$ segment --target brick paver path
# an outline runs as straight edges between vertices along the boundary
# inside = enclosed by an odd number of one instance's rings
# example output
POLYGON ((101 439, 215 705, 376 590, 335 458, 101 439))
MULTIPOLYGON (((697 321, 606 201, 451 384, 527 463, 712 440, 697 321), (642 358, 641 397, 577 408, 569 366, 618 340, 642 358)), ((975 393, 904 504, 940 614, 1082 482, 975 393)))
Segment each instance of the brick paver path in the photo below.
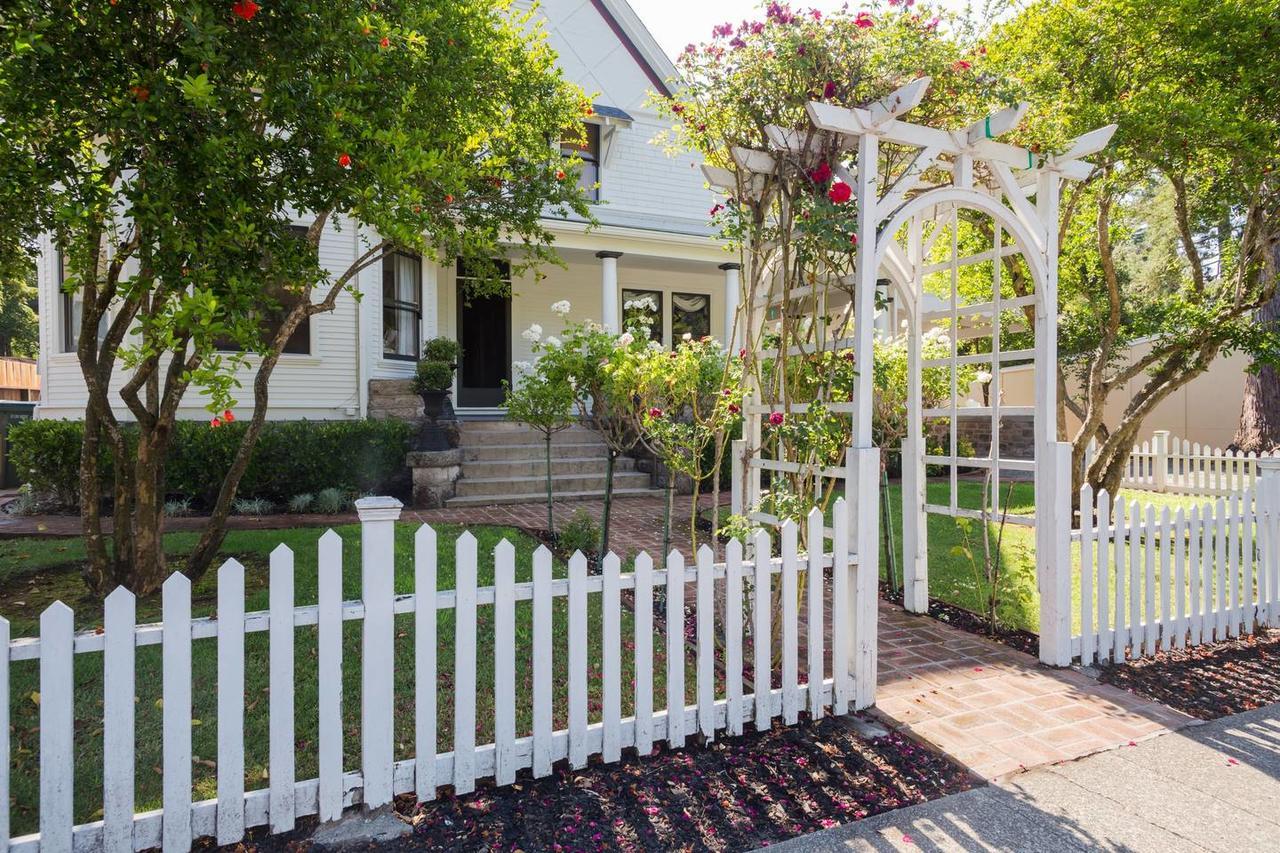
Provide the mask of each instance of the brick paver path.
POLYGON ((1026 654, 925 617, 910 614, 893 604, 882 602, 880 608, 877 714, 898 723, 988 780, 1039 765, 1067 760, 1138 741, 1196 723, 1193 719, 1165 706, 1098 682, 1081 671, 1048 669, 1026 654))

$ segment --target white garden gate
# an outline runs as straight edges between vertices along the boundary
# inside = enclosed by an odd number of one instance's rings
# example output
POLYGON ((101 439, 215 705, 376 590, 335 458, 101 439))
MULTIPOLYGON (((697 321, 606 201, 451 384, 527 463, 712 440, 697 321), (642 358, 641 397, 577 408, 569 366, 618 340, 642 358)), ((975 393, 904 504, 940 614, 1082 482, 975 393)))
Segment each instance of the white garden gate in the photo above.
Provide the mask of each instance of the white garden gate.
MULTIPOLYGON (((766 176, 787 168, 808 171, 816 166, 814 155, 836 140, 844 156, 834 173, 853 186, 857 244, 875 251, 859 251, 852 285, 852 327, 824 330, 828 347, 851 349, 857 365, 872 366, 877 284, 887 280, 909 325, 908 433, 903 445, 904 604, 910 611, 925 612, 928 605, 927 514, 981 518, 984 507, 962 505, 958 483, 962 469, 989 471, 998 497, 1002 475, 1032 475, 1035 483, 1037 514, 1009 521, 1037 527, 1037 572, 1041 593, 1041 659, 1062 666, 1070 661, 1070 599, 1062 599, 1056 576, 1070 572, 1070 447, 1057 440, 1057 285, 1059 198, 1063 181, 1087 178, 1093 167, 1081 158, 1105 148, 1115 130, 1114 124, 1080 136, 1057 155, 1043 155, 995 139, 1018 126, 1026 104, 1001 110, 960 130, 948 131, 900 120, 924 98, 930 78, 919 78, 866 108, 847 108, 816 101, 808 104, 809 128, 768 128, 771 147, 768 151, 735 150, 737 169, 766 176), (957 380, 961 366, 984 366, 993 377, 988 405, 963 408, 964 415, 990 417, 990 453, 966 454, 959 441, 957 414, 966 391, 957 380), (1026 362, 1034 363, 1035 406, 1024 409, 1001 404, 1000 367, 1026 362), (1035 459, 1002 457, 1000 435, 1003 416, 1034 415, 1035 459), (949 373, 949 404, 935 409, 923 407, 923 371, 941 368, 949 373), (933 327, 945 328, 951 342, 948 356, 927 363, 920 354, 925 334, 933 327), (931 503, 926 492, 925 465, 942 466, 948 472, 949 500, 931 503), (991 284, 985 299, 967 300, 960 294, 959 277, 985 270, 991 284), (925 434, 930 419, 948 422, 941 452, 926 453, 925 434), (1011 322, 1025 324, 1034 344, 1013 349, 1002 346, 1011 322), (989 244, 971 251, 969 236, 988 232, 989 244), (960 354, 960 338, 990 342, 960 354), (941 297, 942 309, 926 309, 926 294, 941 297), (1008 281, 1019 272, 1025 280, 1008 281)), ((857 560, 875 560, 878 546, 879 457, 872 441, 873 376, 862 368, 848 410, 854 433, 844 472, 851 511, 857 512, 857 560)), ((761 459, 759 418, 773 409, 767 402, 748 408, 744 442, 734 453, 750 469, 781 470, 794 461, 761 459)), ((764 293, 764 305, 786 305, 804 298, 816 315, 830 315, 831 297, 801 286, 786 293, 764 293)), ((731 193, 753 184, 726 170, 703 167, 712 185, 731 193)), ((753 474, 734 501, 740 512, 757 504, 760 479, 753 474)), ((762 295, 747 293, 744 306, 762 295)))

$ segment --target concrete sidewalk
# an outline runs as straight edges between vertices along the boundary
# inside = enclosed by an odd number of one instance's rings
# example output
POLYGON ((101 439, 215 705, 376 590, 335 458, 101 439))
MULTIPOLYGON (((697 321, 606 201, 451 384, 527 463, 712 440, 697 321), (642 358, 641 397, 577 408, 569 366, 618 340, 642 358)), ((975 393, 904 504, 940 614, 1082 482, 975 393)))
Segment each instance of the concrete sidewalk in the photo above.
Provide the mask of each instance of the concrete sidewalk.
POLYGON ((1081 850, 1138 851, 1280 851, 1280 708, 1279 704, 1117 749, 1007 777, 991 785, 771 846, 769 851, 992 851, 1058 851, 1081 850))

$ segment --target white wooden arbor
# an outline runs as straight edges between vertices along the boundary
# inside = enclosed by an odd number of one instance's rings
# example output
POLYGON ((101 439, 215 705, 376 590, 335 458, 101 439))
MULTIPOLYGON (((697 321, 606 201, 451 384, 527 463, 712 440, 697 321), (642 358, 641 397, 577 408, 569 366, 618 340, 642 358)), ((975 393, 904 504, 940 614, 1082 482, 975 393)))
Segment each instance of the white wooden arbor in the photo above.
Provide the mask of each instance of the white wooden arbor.
MULTIPOLYGON (((873 365, 877 283, 886 281, 896 304, 903 309, 908 329, 908 434, 903 443, 904 606, 923 613, 928 605, 927 514, 982 518, 982 507, 961 505, 956 481, 961 468, 991 472, 993 503, 998 507, 1001 473, 1034 477, 1037 513, 1008 520, 1036 527, 1037 579, 1041 594, 1041 659, 1064 666, 1071 658, 1068 584, 1053 582, 1059 572, 1070 572, 1070 447, 1057 441, 1057 308, 1059 199, 1063 180, 1084 180, 1094 168, 1082 158, 1105 148, 1114 132, 1114 124, 1079 136, 1061 154, 1044 156, 997 139, 1019 124, 1028 105, 1006 108, 959 130, 943 130, 901 120, 924 99, 930 80, 923 76, 867 107, 847 108, 821 102, 808 103, 809 128, 768 128, 769 150, 734 150, 738 172, 704 166, 710 184, 729 193, 762 188, 765 178, 787 168, 812 169, 818 152, 838 151, 834 176, 852 185, 858 253, 848 289, 847 324, 822 329, 830 349, 852 348, 859 371, 851 404, 838 410, 851 414, 853 438, 843 471, 860 567, 879 564, 875 510, 879 497, 879 456, 872 439, 873 365), (964 416, 990 418, 990 452, 978 458, 961 454, 957 417, 968 390, 956 381, 962 367, 976 365, 992 373, 989 403, 963 406, 964 416), (1000 366, 1028 362, 1034 363, 1035 406, 1018 408, 1001 405, 1000 366), (1000 435, 1002 417, 1033 415, 1035 460, 1003 458, 1000 435), (946 370, 950 378, 950 403, 938 409, 923 406, 923 370, 946 370), (949 501, 932 504, 926 497, 925 464, 948 470, 949 501), (921 353, 925 334, 934 326, 947 329, 950 356, 926 362, 921 353), (1032 347, 1002 348, 1002 329, 1014 314, 1035 337, 1032 347), (989 296, 976 302, 959 294, 959 277, 985 273, 991 278, 989 296), (942 453, 926 454, 922 439, 929 419, 949 420, 942 453), (962 220, 993 236, 989 248, 966 252, 973 239, 960 240, 962 220), (1018 295, 1002 277, 1006 259, 1013 259, 1026 281, 1018 295), (971 353, 959 353, 961 339, 989 338, 990 346, 971 345, 971 353), (899 167, 880 175, 884 152, 893 152, 899 167)), ((758 460, 760 420, 749 416, 743 457, 756 469, 786 470, 784 460, 758 460)), ((747 511, 754 505, 758 484, 738 499, 747 511)), ((786 300, 816 296, 803 287, 787 292, 786 300)), ((813 313, 830 314, 831 301, 811 302, 813 313)), ((777 306, 784 301, 772 289, 765 302, 777 306)))

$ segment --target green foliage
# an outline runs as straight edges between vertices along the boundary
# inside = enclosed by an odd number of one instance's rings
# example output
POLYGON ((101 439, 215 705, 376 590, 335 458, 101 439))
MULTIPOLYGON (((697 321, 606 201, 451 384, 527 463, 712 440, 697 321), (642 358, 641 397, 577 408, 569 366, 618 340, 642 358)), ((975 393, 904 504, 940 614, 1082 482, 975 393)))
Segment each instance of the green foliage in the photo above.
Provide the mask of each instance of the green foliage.
POLYGON ((600 526, 592 515, 583 509, 578 509, 567 522, 561 525, 556 537, 557 545, 562 553, 569 554, 579 551, 586 555, 594 554, 600 543, 600 526))
POLYGON ((335 487, 327 487, 322 489, 316 494, 314 502, 314 510, 319 513, 329 515, 339 514, 347 509, 351 501, 343 491, 335 487))
POLYGON ((446 361, 432 360, 422 360, 417 363, 413 382, 415 391, 419 393, 448 390, 452 386, 454 371, 452 363, 446 361))
POLYGON ((180 497, 168 500, 164 504, 163 511, 166 518, 185 517, 192 514, 192 502, 190 497, 180 497))
POLYGON ((311 512, 315 501, 315 495, 311 493, 300 493, 289 498, 287 503, 288 511, 292 513, 304 514, 311 512))
MULTIPOLYGON (((241 497, 283 502, 303 491, 316 492, 332 487, 343 493, 364 493, 388 488, 402 469, 413 431, 405 422, 386 420, 342 421, 299 421, 267 422, 241 486, 241 497)), ((63 420, 33 420, 15 424, 10 433, 10 454, 19 473, 39 494, 48 494, 69 507, 78 504, 82 422, 63 420)), ((192 499, 197 506, 208 507, 215 498, 224 472, 241 438, 244 424, 238 421, 212 430, 205 422, 179 421, 167 473, 165 493, 192 499)), ((103 449, 103 478, 109 481, 112 475, 110 455, 103 449)))
POLYGON ((36 302, 35 269, 30 255, 14 236, 0 237, 0 356, 36 357, 39 349, 39 327, 35 307, 36 302))
POLYGON ((235 499, 232 510, 238 515, 257 516, 270 515, 274 510, 274 504, 270 501, 263 498, 254 498, 243 497, 235 499))
POLYGON ((422 360, 445 362, 449 364, 456 364, 460 356, 460 346, 456 340, 445 337, 436 337, 425 342, 422 351, 422 360))

